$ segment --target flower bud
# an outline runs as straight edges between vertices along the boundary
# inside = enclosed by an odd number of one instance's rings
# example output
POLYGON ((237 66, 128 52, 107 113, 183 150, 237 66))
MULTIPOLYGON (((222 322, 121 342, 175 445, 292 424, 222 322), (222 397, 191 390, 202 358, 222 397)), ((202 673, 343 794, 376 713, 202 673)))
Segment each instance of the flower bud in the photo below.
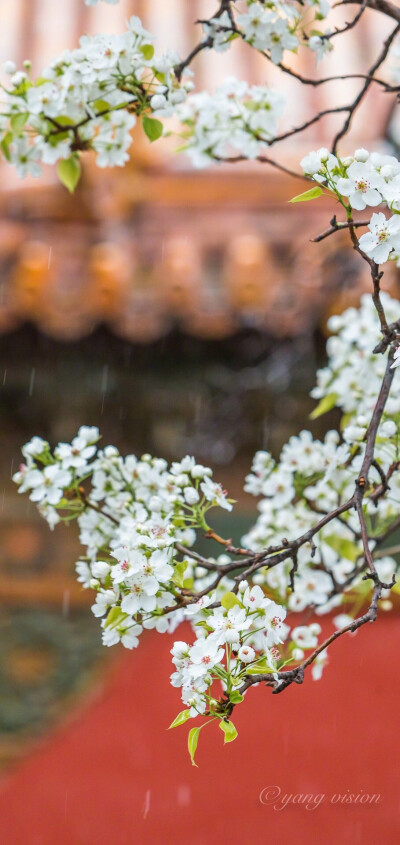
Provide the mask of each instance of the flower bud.
POLYGON ((250 646, 245 645, 239 648, 238 655, 238 659, 242 662, 247 664, 254 660, 256 655, 254 649, 250 646))
POLYGON ((186 101, 187 95, 186 91, 182 89, 179 89, 175 91, 170 95, 170 101, 173 105, 177 105, 186 101))
POLYGON ((295 661, 301 661, 304 657, 304 652, 303 650, 299 648, 295 648, 292 652, 292 656, 295 661))
POLYGON ((100 578, 105 578, 110 571, 111 567, 107 562, 103 561, 96 561, 91 565, 91 569, 95 579, 100 578))
POLYGON ((100 583, 98 579, 94 578, 91 578, 89 582, 89 587, 92 589, 97 589, 100 587, 100 583))
POLYGON ((355 151, 354 156, 355 160, 359 162, 365 163, 367 161, 369 157, 369 153, 366 149, 362 148, 360 148, 355 151))
POLYGON ((9 60, 4 62, 3 67, 4 72, 8 75, 16 74, 15 73, 17 68, 16 64, 13 61, 9 60))
POLYGON ((194 505, 198 503, 200 498, 198 491, 192 487, 185 487, 183 492, 186 503, 190 505, 194 505))
POLYGON ((164 95, 162 94, 156 94, 151 98, 150 102, 151 108, 154 110, 162 109, 166 107, 167 103, 167 101, 164 95))

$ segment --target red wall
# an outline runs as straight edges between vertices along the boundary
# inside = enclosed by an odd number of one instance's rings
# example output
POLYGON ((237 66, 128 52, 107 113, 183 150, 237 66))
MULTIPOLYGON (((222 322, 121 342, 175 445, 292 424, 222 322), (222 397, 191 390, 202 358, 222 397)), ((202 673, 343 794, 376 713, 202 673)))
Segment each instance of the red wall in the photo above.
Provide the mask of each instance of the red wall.
POLYGON ((355 637, 346 635, 330 649, 330 663, 319 683, 308 678, 302 687, 293 686, 277 697, 261 686, 252 691, 233 717, 240 734, 235 743, 224 747, 222 733, 213 725, 202 731, 196 759, 200 768, 191 767, 186 747, 187 725, 168 732, 164 729, 182 708, 179 693, 168 685, 172 637, 148 635, 136 653, 121 652, 94 697, 27 758, 14 773, 3 780, 0 795, 0 841, 12 845, 151 845, 158 843, 194 845, 280 843, 301 845, 313 841, 327 845, 370 845, 400 842, 400 817, 398 797, 400 790, 398 713, 400 630, 398 615, 390 613, 362 629, 355 637), (296 796, 281 810, 259 801, 260 791, 273 786, 281 788, 281 794, 296 796), (296 802, 306 793, 326 796, 313 810, 296 802), (359 795, 358 801, 340 803, 339 796, 359 795), (358 803, 367 794, 374 797, 371 803, 358 803))

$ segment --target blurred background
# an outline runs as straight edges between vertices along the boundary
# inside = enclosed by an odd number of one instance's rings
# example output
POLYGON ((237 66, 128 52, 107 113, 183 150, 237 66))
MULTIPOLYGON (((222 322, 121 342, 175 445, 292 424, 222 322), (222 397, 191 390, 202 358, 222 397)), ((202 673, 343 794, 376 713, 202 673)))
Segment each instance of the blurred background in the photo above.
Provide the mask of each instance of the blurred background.
MULTIPOLYGON (((307 426, 318 436, 337 422, 334 412, 311 425, 308 420, 316 368, 323 363, 327 317, 357 302, 369 285, 368 274, 344 236, 338 234, 318 245, 309 243, 336 211, 327 203, 287 206, 288 199, 303 190, 302 182, 265 166, 249 164, 193 171, 188 160, 175 154, 169 141, 150 146, 139 127, 134 133, 130 163, 122 170, 99 171, 90 156, 85 156, 83 179, 74 197, 68 196, 49 167, 40 180, 20 180, 6 163, 0 162, 0 420, 2 447, 0 455, 0 772, 18 771, 24 757, 37 747, 37 737, 51 737, 54 726, 104 688, 128 665, 118 648, 107 654, 100 645, 99 625, 89 612, 90 598, 74 580, 74 563, 80 552, 75 528, 58 527, 52 534, 25 497, 19 497, 10 478, 20 462, 20 446, 37 433, 53 443, 72 439, 80 424, 99 425, 105 444, 114 443, 123 452, 150 453, 172 459, 189 453, 213 467, 215 476, 236 500, 235 541, 254 519, 255 503, 241 491, 255 449, 267 448, 277 456, 286 438, 307 426)), ((0 61, 32 59, 34 74, 63 49, 75 46, 82 33, 122 31, 126 17, 136 13, 157 37, 157 50, 172 46, 185 56, 201 36, 193 21, 213 14, 215 2, 198 0, 121 0, 118 6, 85 7, 83 0, 0 0, 0 61)), ((253 51, 236 44, 227 54, 202 53, 194 65, 198 87, 212 89, 229 73, 254 83, 278 84, 288 99, 287 126, 356 93, 358 80, 307 88, 280 74, 253 51)), ((343 152, 362 146, 398 151, 399 120, 390 98, 374 90, 357 116, 343 152)), ((383 17, 367 13, 323 64, 324 73, 363 72, 389 29, 383 17)), ((335 125, 329 118, 277 150, 277 159, 295 168, 305 151, 328 143, 335 125)), ((84 827, 46 836, 39 823, 31 839, 8 838, 11 843, 102 843, 107 835, 84 827)), ((384 278, 384 288, 399 297, 399 273, 390 267, 384 278)), ((312 73, 313 55, 292 58, 298 72, 312 73)), ((128 832, 121 842, 156 842, 154 831, 133 840, 128 832)), ((356 820, 351 842, 367 840, 356 820)), ((203 834, 185 834, 187 843, 203 845, 203 834)), ((163 642, 166 679, 169 672, 169 641, 163 642)), ((152 677, 153 695, 164 695, 165 687, 152 677)), ((131 707, 132 686, 120 708, 131 707)), ((178 806, 190 808, 184 789, 178 806)), ((215 528, 232 533, 219 517, 215 528)), ((178 696, 173 691, 171 707, 179 710, 178 696)))

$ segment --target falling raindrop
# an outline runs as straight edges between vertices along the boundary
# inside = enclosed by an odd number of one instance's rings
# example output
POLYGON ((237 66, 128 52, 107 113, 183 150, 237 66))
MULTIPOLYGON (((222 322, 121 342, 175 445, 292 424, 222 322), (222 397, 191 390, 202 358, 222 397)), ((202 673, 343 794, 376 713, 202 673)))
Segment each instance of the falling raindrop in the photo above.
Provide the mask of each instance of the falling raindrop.
POLYGON ((101 414, 103 414, 104 408, 106 390, 107 390, 108 375, 108 371, 109 369, 107 364, 103 368, 102 378, 101 385, 102 399, 101 410, 101 414))
POLYGON ((67 589, 63 591, 62 604, 62 614, 65 618, 69 615, 70 607, 70 591, 71 590, 67 589))
POLYGON ((50 269, 52 258, 52 247, 49 248, 48 261, 48 269, 50 269))
POLYGON ((35 368, 32 368, 31 373, 29 385, 29 396, 32 396, 34 387, 35 377, 35 368))
POLYGON ((14 462, 14 458, 11 459, 10 474, 11 479, 13 475, 13 468, 14 462))
POLYGON ((3 382, 3 386, 4 386, 6 382, 7 370, 6 368, 4 371, 3 382))
POLYGON ((150 804, 151 790, 147 790, 145 796, 144 808, 143 813, 143 818, 146 819, 149 812, 150 806, 150 804))
POLYGON ((177 793, 177 802, 178 806, 182 807, 190 805, 191 800, 191 789, 189 785, 184 784, 179 786, 177 793))

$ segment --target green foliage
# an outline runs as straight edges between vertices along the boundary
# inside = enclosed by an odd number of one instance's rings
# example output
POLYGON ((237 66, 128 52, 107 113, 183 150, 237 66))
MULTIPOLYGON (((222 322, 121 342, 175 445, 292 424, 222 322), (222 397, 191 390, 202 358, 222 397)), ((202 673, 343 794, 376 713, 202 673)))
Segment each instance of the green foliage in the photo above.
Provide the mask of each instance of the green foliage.
POLYGON ((13 139, 13 135, 11 132, 7 132, 1 140, 0 145, 2 152, 7 161, 10 161, 11 156, 10 155, 10 151, 9 147, 13 139))
POLYGON ((194 756, 197 748, 198 740, 201 727, 193 728, 189 731, 188 740, 188 748, 191 760, 193 766, 198 767, 194 760, 194 756))
POLYGON ((158 120, 154 118, 149 118, 148 116, 144 116, 142 120, 143 129, 150 142, 153 142, 157 140, 162 136, 163 132, 163 124, 158 120))
POLYGON ((240 703, 244 700, 244 696, 238 691, 234 690, 230 693, 229 698, 231 703, 236 704, 240 703))
POLYGON ((224 744, 234 741, 238 735, 238 733, 233 723, 230 721, 221 720, 219 724, 220 729, 224 732, 224 744))
POLYGON ((336 406, 339 397, 337 393, 330 393, 323 397, 320 401, 317 406, 310 415, 310 419, 314 420, 318 418, 329 411, 336 406))
POLYGON ((345 539, 339 536, 331 536, 329 537, 324 537, 324 542, 337 552, 341 558, 344 558, 354 563, 360 555, 360 549, 354 542, 348 539, 345 539))
POLYGON ((69 159, 61 160, 58 165, 57 172, 60 180, 65 187, 72 193, 73 193, 79 181, 81 174, 81 168, 78 156, 74 154, 69 159))
POLYGON ((172 729, 173 728, 181 725, 185 723, 190 717, 190 709, 185 709, 178 714, 171 724, 168 729, 172 729))
POLYGON ((182 561, 175 564, 174 570, 174 574, 171 580, 177 587, 184 588, 185 583, 184 574, 186 570, 188 565, 188 561, 182 561))
POLYGON ((291 203, 306 202, 318 198, 323 194, 323 190, 320 186, 316 186, 303 193, 292 198, 289 202, 291 203))
POLYGON ((224 609, 228 610, 237 605, 242 606, 240 601, 236 595, 232 592, 228 592, 223 595, 221 600, 221 604, 224 609))
POLYGON ((152 59, 154 55, 154 46, 150 44, 146 44, 139 47, 140 51, 143 55, 145 60, 148 61, 152 59))
POLYGON ((110 610, 107 616, 105 624, 106 627, 114 627, 123 622, 127 618, 127 614, 123 612, 119 606, 113 606, 110 610))
POLYGON ((22 113, 13 115, 10 120, 10 125, 12 130, 15 135, 20 135, 27 121, 29 116, 28 112, 22 113))

